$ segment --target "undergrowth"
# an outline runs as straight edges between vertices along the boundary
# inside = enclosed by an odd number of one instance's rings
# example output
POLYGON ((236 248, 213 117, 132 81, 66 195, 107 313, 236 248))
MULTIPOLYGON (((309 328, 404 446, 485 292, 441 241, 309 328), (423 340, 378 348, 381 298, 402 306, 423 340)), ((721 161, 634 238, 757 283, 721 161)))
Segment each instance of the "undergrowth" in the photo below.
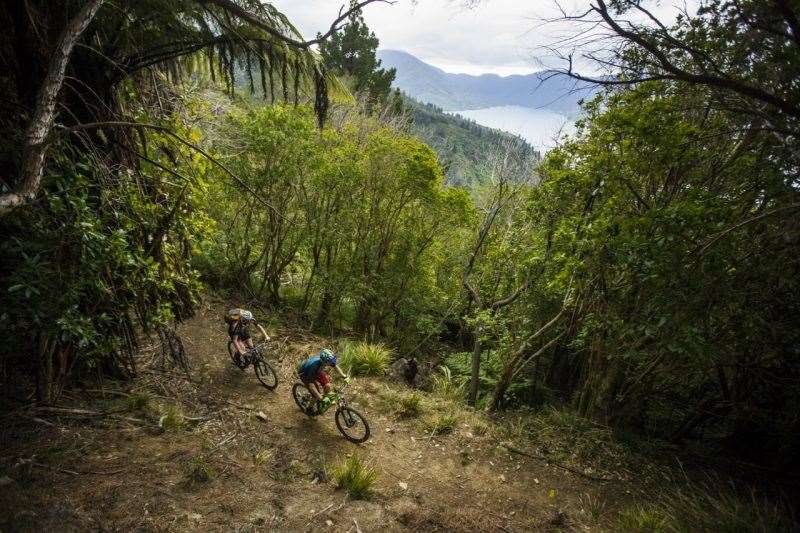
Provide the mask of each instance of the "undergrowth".
POLYGON ((341 344, 339 356, 341 366, 351 375, 362 376, 381 376, 386 369, 392 356, 392 352, 389 348, 382 344, 375 344, 364 342, 350 342, 348 341, 341 344))
POLYGON ((446 366, 440 366, 437 372, 432 377, 432 391, 437 395, 449 401, 458 402, 464 399, 465 382, 461 379, 453 375, 451 369, 446 366))
POLYGON ((520 411, 509 417, 502 427, 506 438, 522 441, 523 445, 528 445, 549 458, 584 469, 589 475, 599 470, 610 476, 621 479, 629 479, 634 476, 641 481, 657 478, 663 480, 665 470, 657 461, 657 452, 650 443, 651 450, 646 454, 641 452, 646 446, 625 441, 609 427, 597 424, 565 408, 550 407, 537 411, 520 411))
POLYGON ((798 526, 787 506, 775 503, 757 495, 752 491, 741 493, 733 486, 714 479, 701 483, 689 483, 680 487, 650 494, 646 503, 639 503, 619 512, 615 529, 620 531, 643 532, 687 533, 697 531, 734 533, 796 531, 798 526))
POLYGON ((159 427, 161 427, 164 432, 170 432, 179 431, 187 427, 187 423, 180 408, 174 405, 169 405, 164 411, 159 420, 159 427))

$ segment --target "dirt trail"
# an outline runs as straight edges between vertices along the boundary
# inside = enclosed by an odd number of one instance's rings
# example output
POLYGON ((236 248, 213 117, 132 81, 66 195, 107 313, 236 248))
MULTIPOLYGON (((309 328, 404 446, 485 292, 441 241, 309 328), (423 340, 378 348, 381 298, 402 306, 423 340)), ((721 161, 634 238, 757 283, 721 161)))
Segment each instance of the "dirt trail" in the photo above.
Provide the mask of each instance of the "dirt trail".
POLYGON ((369 419, 373 437, 363 445, 354 445, 338 435, 331 412, 312 420, 300 412, 291 398, 292 373, 298 361, 327 341, 300 332, 284 330, 270 332, 289 339, 281 360, 275 361, 281 383, 274 393, 260 386, 250 368, 244 373, 231 364, 225 353, 226 336, 216 306, 207 305, 179 330, 193 364, 193 384, 173 375, 152 374, 147 382, 149 393, 166 406, 176 397, 185 416, 196 419, 190 428, 162 433, 151 427, 108 418, 77 420, 70 418, 33 421, 10 428, 14 438, 6 436, 0 464, 0 479, 11 479, 0 489, 0 531, 51 529, 55 530, 292 531, 511 531, 588 529, 585 502, 602 489, 598 484, 534 461, 506 453, 491 434, 477 435, 486 425, 476 414, 463 411, 452 434, 431 437, 416 420, 399 420, 392 410, 392 400, 402 388, 377 380, 361 379, 354 381, 351 403, 369 419), (374 493, 368 501, 352 501, 331 482, 317 481, 326 467, 355 452, 379 471, 374 493), (209 470, 208 481, 191 481, 192 470, 209 470))

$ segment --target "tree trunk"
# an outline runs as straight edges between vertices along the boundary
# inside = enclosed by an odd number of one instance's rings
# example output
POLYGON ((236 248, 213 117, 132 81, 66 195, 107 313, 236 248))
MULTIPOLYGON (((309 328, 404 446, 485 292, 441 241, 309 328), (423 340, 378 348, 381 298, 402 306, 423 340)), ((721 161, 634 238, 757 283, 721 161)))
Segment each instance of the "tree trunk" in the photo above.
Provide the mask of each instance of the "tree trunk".
POLYGON ((38 359, 36 379, 37 390, 36 390, 38 402, 46 405, 51 403, 53 399, 52 391, 53 389, 53 356, 52 358, 53 347, 47 337, 41 337, 39 341, 38 359))
POLYGON ((75 43, 94 17, 104 0, 89 0, 75 17, 69 21, 60 36, 49 63, 47 74, 38 93, 36 108, 33 117, 26 133, 25 144, 21 166, 20 183, 16 191, 0 195, 0 216, 3 216, 15 208, 32 200, 38 191, 43 172, 47 146, 46 141, 55 119, 57 99, 63 83, 67 66, 75 43))
MULTIPOLYGON (((490 403, 488 407, 488 411, 494 411, 498 409, 502 403, 507 391, 518 371, 518 365, 524 355, 530 347, 530 338, 512 357, 505 367, 502 375, 497 383, 490 403)), ((523 367, 532 360, 537 359, 561 337, 559 335, 548 342, 528 358, 519 368, 523 367)))
POLYGON ((480 376, 481 350, 482 348, 481 337, 483 329, 482 323, 478 322, 475 328, 474 335, 474 341, 471 365, 471 375, 468 399, 468 404, 473 407, 476 405, 479 386, 480 376))

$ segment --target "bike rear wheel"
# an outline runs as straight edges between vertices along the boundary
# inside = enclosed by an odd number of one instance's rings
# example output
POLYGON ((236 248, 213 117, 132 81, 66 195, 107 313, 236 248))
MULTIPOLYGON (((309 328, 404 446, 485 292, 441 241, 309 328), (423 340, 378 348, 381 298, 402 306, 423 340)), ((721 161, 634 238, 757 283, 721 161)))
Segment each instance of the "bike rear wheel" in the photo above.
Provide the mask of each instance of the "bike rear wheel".
POLYGON ((309 416, 313 416, 310 410, 315 402, 314 398, 304 385, 300 383, 295 383, 292 389, 292 394, 295 401, 301 411, 309 416))
POLYGON ((347 407, 339 407, 335 413, 335 421, 338 429, 346 439, 354 443, 361 443, 367 441, 370 435, 370 428, 364 416, 354 409, 347 407))
POLYGON ((278 378, 276 373, 272 366, 265 360, 259 356, 253 360, 253 365, 256 377, 263 386, 269 390, 274 390, 278 384, 278 378))

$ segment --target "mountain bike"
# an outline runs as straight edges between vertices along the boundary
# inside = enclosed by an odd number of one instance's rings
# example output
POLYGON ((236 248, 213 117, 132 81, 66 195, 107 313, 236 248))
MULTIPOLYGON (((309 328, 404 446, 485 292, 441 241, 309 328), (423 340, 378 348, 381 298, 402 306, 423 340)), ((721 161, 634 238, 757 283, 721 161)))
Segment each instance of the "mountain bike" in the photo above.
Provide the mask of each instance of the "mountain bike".
POLYGON ((327 394, 330 400, 321 410, 318 402, 302 383, 295 383, 292 389, 292 395, 299 408, 307 415, 312 418, 323 414, 334 404, 338 406, 334 415, 335 422, 338 430, 346 439, 354 443, 361 443, 367 441, 370 435, 370 430, 367 420, 357 411, 349 407, 344 394, 349 383, 345 383, 340 389, 327 394))
POLYGON ((251 349, 245 354, 241 355, 236 348, 232 340, 228 341, 228 348, 229 354, 234 365, 243 370, 252 364, 255 374, 261 385, 270 390, 275 390, 278 384, 278 380, 277 373, 264 356, 267 350, 266 342, 262 342, 251 349))

